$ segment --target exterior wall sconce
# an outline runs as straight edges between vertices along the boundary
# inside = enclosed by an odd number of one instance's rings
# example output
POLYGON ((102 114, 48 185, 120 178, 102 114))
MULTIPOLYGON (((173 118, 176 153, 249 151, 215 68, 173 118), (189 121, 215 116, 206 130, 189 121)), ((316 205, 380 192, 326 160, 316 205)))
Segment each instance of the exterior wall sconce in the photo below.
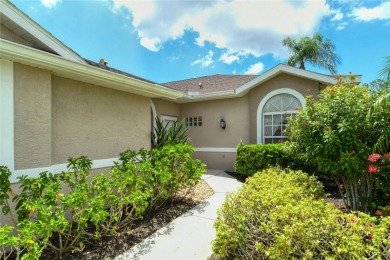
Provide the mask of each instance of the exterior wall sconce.
POLYGON ((220 122, 220 127, 223 129, 227 128, 226 127, 226 123, 223 118, 222 118, 220 122))

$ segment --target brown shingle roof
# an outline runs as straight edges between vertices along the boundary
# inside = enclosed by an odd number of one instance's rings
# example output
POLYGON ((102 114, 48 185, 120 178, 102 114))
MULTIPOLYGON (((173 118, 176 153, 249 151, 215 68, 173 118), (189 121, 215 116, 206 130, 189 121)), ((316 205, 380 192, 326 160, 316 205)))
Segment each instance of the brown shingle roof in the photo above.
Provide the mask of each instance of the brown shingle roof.
POLYGON ((87 59, 84 59, 88 64, 93 66, 96 67, 110 71, 114 73, 116 73, 125 76, 129 77, 146 82, 154 84, 158 84, 154 82, 140 77, 134 75, 129 73, 118 70, 108 66, 102 66, 98 63, 87 59))
POLYGON ((259 76, 257 75, 231 75, 218 74, 214 75, 188 79, 186 80, 174 81, 161 84, 163 85, 185 93, 192 92, 199 92, 200 94, 233 90, 241 86, 259 76))

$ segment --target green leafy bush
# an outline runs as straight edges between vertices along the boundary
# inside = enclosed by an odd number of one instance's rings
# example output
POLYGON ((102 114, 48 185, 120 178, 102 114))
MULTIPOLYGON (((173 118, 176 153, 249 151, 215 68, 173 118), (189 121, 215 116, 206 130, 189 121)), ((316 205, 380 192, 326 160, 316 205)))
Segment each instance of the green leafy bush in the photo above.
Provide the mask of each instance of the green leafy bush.
MULTIPOLYGON (((22 247, 27 252, 22 257, 29 258, 39 258, 43 250, 48 247, 52 250, 60 257, 70 251, 83 248, 83 241, 86 235, 86 228, 91 218, 95 213, 89 206, 90 198, 94 198, 87 180, 89 175, 88 171, 92 165, 91 160, 83 156, 78 158, 69 158, 68 172, 63 172, 57 175, 47 172, 41 172, 38 178, 28 178, 25 176, 19 177, 21 194, 14 194, 8 185, 7 189, 9 194, 13 194, 13 200, 16 204, 15 209, 18 216, 17 233, 18 235, 17 239, 21 244, 17 249, 22 247), (64 195, 63 186, 71 190, 69 194, 64 195), (72 217, 69 220, 65 217, 67 214, 72 217), (56 239, 51 239, 54 235, 56 239)), ((9 206, 9 196, 4 203, 9 206)), ((8 174, 2 174, 2 180, 8 174)), ((17 222, 14 218, 14 223, 17 222)))
POLYGON ((18 252, 20 255, 20 248, 19 250, 20 243, 20 239, 17 237, 12 235, 14 228, 15 227, 6 225, 4 226, 0 226, 0 259, 8 259, 14 251, 18 252), (8 248, 8 253, 7 251, 8 248))
POLYGON ((244 145, 240 144, 237 148, 236 158, 234 166, 235 170, 239 173, 245 175, 250 176, 257 172, 267 168, 270 166, 276 166, 280 160, 283 154, 281 148, 284 144, 259 144, 261 145, 254 144, 244 145))
POLYGON ((255 173, 271 166, 279 166, 296 170, 300 170, 319 175, 318 167, 308 159, 305 153, 298 151, 293 143, 285 142, 286 143, 270 144, 253 144, 245 145, 239 144, 237 151, 234 167, 237 172, 247 176, 251 176, 255 173))
POLYGON ((108 174, 100 174, 92 178, 92 185, 94 193, 94 198, 90 204, 91 208, 95 213, 91 220, 95 227, 95 238, 116 235, 119 233, 129 231, 131 224, 137 219, 142 218, 148 206, 149 201, 152 196, 152 189, 150 183, 148 161, 142 161, 141 163, 128 165, 127 170, 122 171, 114 167, 108 174))
MULTIPOLYGON (((18 220, 16 220, 12 210, 9 207, 4 214, 10 214, 13 221, 16 226, 17 235, 11 237, 13 242, 18 243, 11 246, 15 248, 18 255, 24 253, 22 259, 38 259, 45 248, 49 246, 59 255, 61 255, 68 250, 74 249, 77 243, 81 241, 82 232, 78 235, 74 235, 83 229, 71 228, 70 222, 65 217, 66 212, 71 209, 60 199, 65 198, 63 193, 61 193, 61 184, 59 180, 60 175, 56 175, 46 172, 42 172, 38 178, 28 178, 24 176, 19 179, 21 183, 20 188, 20 194, 16 194, 12 192, 9 181, 4 181, 2 191, 8 194, 3 193, 1 204, 9 206, 10 194, 13 198, 11 199, 16 203, 15 208, 18 220), (57 234, 61 243, 54 245, 50 239, 55 232, 57 234)), ((2 181, 9 176, 9 169, 5 167, 1 167, 1 177, 2 181)), ((0 239, 0 245, 8 242, 0 239)), ((76 172, 71 175, 75 177, 76 172)), ((75 221, 74 224, 81 224, 75 221)))
POLYGON ((194 148, 186 143, 170 144, 165 145, 160 148, 147 151, 142 149, 138 154, 130 151, 126 151, 122 153, 120 159, 122 163, 115 166, 123 172, 127 172, 129 167, 140 167, 144 169, 135 171, 139 174, 150 181, 148 181, 152 190, 152 194, 149 200, 149 210, 153 210, 161 206, 166 202, 175 198, 179 190, 187 188, 188 190, 194 187, 199 181, 202 174, 206 171, 205 166, 200 160, 193 160, 190 155, 194 152, 194 148))
POLYGON ((198 160, 193 160, 190 155, 195 151, 189 144, 169 144, 158 149, 134 151, 126 151, 120 154, 121 163, 117 163, 108 174, 101 174, 91 177, 89 173, 93 162, 84 156, 69 159, 68 171, 55 175, 45 171, 37 178, 20 177, 20 194, 15 194, 11 189, 9 178, 12 174, 7 167, 0 166, 0 205, 4 214, 10 214, 16 227, 0 226, 0 256, 4 258, 8 257, 7 248, 14 251, 24 259, 39 259, 44 249, 48 249, 55 252, 59 259, 71 251, 83 250, 85 243, 109 236, 128 231, 135 220, 143 217, 147 211, 152 214, 154 210, 168 201, 176 198, 179 190, 183 188, 192 188, 199 181, 201 176, 205 171, 205 165, 198 160), (16 204, 15 209, 11 210, 10 203, 11 198, 16 204), (10 233, 15 231, 14 236, 10 233), (15 211, 18 219, 14 215, 15 211))
POLYGON ((342 190, 347 205, 351 210, 369 211, 369 201, 375 192, 376 187, 373 185, 375 176, 367 173, 367 158, 373 151, 374 145, 381 136, 390 129, 390 110, 383 109, 372 114, 371 120, 367 120, 367 114, 372 106, 376 99, 376 94, 372 94, 369 89, 363 86, 358 86, 351 75, 350 81, 344 83, 341 78, 335 85, 325 88, 320 94, 318 100, 308 96, 306 106, 297 113, 296 117, 289 125, 287 131, 291 140, 301 147, 303 151, 315 161, 321 171, 333 176, 346 188, 342 190))
POLYGON ((216 256, 227 259, 390 259, 390 217, 374 218, 363 213, 355 214, 345 214, 334 208, 333 204, 326 203, 322 185, 313 177, 309 177, 301 171, 286 171, 279 168, 271 168, 256 174, 248 179, 240 191, 230 194, 218 213, 218 217, 214 224, 217 234, 216 238, 213 242, 213 251, 216 256))

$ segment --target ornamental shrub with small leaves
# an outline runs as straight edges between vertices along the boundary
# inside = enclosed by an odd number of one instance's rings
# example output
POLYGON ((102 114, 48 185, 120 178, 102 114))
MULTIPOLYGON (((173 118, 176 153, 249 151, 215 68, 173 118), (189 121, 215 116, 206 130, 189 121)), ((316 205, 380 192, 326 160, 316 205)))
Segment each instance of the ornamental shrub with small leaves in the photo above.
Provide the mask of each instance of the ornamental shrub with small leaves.
POLYGON ((175 199, 179 190, 183 188, 193 188, 205 171, 205 165, 198 160, 193 160, 190 155, 195 150, 188 144, 172 144, 148 151, 142 149, 138 151, 126 151, 120 154, 121 163, 117 163, 108 174, 100 174, 92 177, 89 172, 93 162, 86 157, 69 158, 68 171, 55 175, 48 172, 42 172, 38 178, 19 177, 21 193, 16 194, 12 191, 9 179, 11 172, 7 167, 0 166, 0 205, 4 214, 10 214, 15 227, 5 226, 0 226, 0 257, 5 260, 13 251, 23 259, 39 259, 45 249, 53 251, 60 260, 68 253, 78 250, 83 250, 86 243, 96 243, 98 239, 128 232, 135 220, 143 217, 147 212, 151 213, 166 202, 175 199), (11 200, 16 203, 15 209, 11 209, 11 200))
POLYGON ((123 162, 116 164, 116 168, 126 173, 130 167, 136 167, 140 164, 144 169, 136 172, 141 172, 143 177, 148 179, 149 186, 152 190, 152 194, 149 200, 148 210, 155 210, 168 201, 174 199, 177 195, 177 191, 184 189, 191 190, 199 181, 202 174, 206 171, 205 166, 200 160, 193 160, 190 155, 195 151, 194 148, 186 143, 180 143, 174 144, 170 143, 158 148, 155 148, 149 151, 142 149, 137 153, 130 151, 126 151, 122 153, 120 159, 123 162))
POLYGON ((368 173, 368 166, 367 159, 379 137, 386 131, 390 130, 390 111, 380 111, 372 114, 371 120, 367 120, 367 115, 377 97, 366 87, 356 85, 352 74, 349 81, 344 83, 342 78, 333 86, 329 86, 320 93, 318 100, 308 95, 305 107, 301 109, 294 120, 290 121, 287 133, 292 141, 297 143, 309 157, 318 165, 320 170, 335 177, 336 181, 344 187, 341 191, 348 207, 353 210, 369 211, 369 201, 375 194, 376 187, 374 183, 375 176, 368 173))
POLYGON ((202 174, 206 172, 205 165, 199 160, 193 160, 190 155, 195 151, 193 147, 185 143, 181 144, 168 144, 159 149, 151 149, 151 161, 153 169, 153 199, 150 203, 150 209, 154 209, 159 207, 167 201, 169 201, 177 197, 178 191, 183 189, 190 191, 199 181, 202 174))
POLYGON ((363 213, 347 214, 335 208, 333 204, 326 202, 322 186, 315 178, 300 171, 283 170, 279 168, 270 168, 251 176, 239 191, 228 195, 227 199, 219 210, 214 226, 216 230, 216 237, 213 243, 213 251, 214 255, 223 259, 381 259, 390 259, 390 217, 371 217, 363 213))

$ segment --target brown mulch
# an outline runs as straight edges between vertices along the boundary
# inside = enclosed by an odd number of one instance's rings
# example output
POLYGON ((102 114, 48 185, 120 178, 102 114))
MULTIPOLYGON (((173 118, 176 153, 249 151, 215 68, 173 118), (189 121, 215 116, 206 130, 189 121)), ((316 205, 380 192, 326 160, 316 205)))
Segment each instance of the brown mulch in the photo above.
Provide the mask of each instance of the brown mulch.
MULTIPOLYGON (((145 216, 142 220, 138 220, 127 234, 111 237, 94 244, 86 244, 84 250, 81 252, 76 252, 63 258, 67 260, 92 259, 111 259, 127 251, 132 247, 163 227, 181 215, 185 213, 211 196, 214 192, 204 180, 201 180, 195 187, 193 190, 188 193, 186 191, 182 191, 180 198, 165 205, 152 214, 145 216)), ((44 254, 40 259, 55 259, 55 257, 51 254, 44 254)))
POLYGON ((345 213, 349 211, 348 210, 346 207, 344 202, 342 198, 335 198, 330 196, 325 200, 329 203, 333 203, 337 209, 338 209, 345 213))

